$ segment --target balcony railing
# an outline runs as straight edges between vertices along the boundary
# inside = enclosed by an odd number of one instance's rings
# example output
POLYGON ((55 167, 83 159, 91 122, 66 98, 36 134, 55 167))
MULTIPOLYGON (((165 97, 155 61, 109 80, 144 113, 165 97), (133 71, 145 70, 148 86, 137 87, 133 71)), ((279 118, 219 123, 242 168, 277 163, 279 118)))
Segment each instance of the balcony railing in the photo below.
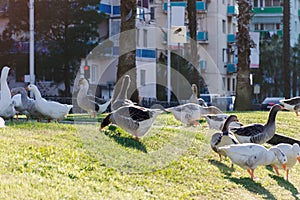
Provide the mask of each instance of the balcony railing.
POLYGON ((235 35, 233 34, 228 34, 227 37, 227 43, 234 43, 235 41, 235 35))
POLYGON ((283 7, 279 6, 280 7, 257 7, 253 8, 254 15, 255 14, 282 14, 283 12, 283 7))
POLYGON ((232 73, 236 73, 237 71, 235 64, 231 63, 228 63, 227 66, 227 73, 231 74, 232 73))
MULTIPOLYGON (((196 10, 199 12, 205 12, 207 11, 207 7, 206 2, 198 1, 196 1, 196 10)), ((171 7, 174 6, 180 6, 187 7, 187 2, 185 1, 182 1, 178 2, 171 2, 171 7)), ((167 3, 164 3, 163 6, 164 11, 167 12, 167 3)))
MULTIPOLYGON (((207 42, 208 40, 208 32, 206 31, 200 31, 198 32, 197 33, 197 37, 196 37, 198 42, 207 42)), ((187 37, 189 40, 190 36, 190 34, 188 31, 187 33, 187 37)))
POLYGON ((228 5, 227 10, 227 16, 236 16, 237 14, 235 7, 236 6, 232 6, 228 5))

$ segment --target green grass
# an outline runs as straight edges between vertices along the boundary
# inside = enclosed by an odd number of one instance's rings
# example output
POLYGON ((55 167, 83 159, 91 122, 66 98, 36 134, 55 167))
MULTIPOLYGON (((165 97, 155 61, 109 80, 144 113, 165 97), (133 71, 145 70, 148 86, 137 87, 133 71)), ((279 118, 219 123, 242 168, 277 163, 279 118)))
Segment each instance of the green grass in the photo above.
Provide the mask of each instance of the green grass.
MULTIPOLYGON (((290 181, 283 180, 284 171, 278 177, 270 167, 258 167, 255 171, 256 180, 250 180, 248 172, 235 165, 232 169, 230 159, 224 159, 221 163, 218 156, 210 148, 209 144, 210 136, 214 131, 208 130, 206 122, 202 119, 199 127, 191 127, 183 126, 170 114, 163 114, 158 117, 149 133, 138 142, 130 135, 116 126, 111 126, 100 132, 98 128, 101 120, 105 115, 99 115, 97 120, 91 119, 86 115, 71 115, 67 117, 67 122, 90 122, 74 124, 25 122, 7 122, 7 127, 0 130, 0 199, 300 199, 300 166, 298 163, 290 172, 290 181)), ((279 112, 277 116, 277 132, 300 139, 299 129, 300 117, 296 117, 293 112, 279 112)), ((260 122, 265 123, 269 112, 235 112, 241 122, 245 124, 260 122)))

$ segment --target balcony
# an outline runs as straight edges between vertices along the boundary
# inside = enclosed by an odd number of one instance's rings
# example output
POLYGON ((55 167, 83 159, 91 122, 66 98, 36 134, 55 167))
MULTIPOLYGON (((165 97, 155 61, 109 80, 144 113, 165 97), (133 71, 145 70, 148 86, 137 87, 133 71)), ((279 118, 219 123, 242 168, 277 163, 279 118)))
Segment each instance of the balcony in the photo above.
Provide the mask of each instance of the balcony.
MULTIPOLYGON (((206 31, 200 31, 198 32, 197 33, 197 37, 196 35, 197 41, 198 42, 203 43, 207 43, 208 41, 208 32, 206 31)), ((190 37, 190 35, 188 31, 187 33, 187 39, 191 38, 190 37)))
MULTIPOLYGON (((206 2, 198 1, 196 1, 196 10, 199 12, 205 12, 207 11, 207 7, 206 2)), ((179 1, 181 2, 171 2, 171 7, 174 6, 182 6, 186 8, 187 6, 187 2, 183 1, 179 1)), ((164 3, 163 6, 164 11, 167 12, 167 3, 164 3)))
POLYGON ((234 43, 235 41, 235 35, 233 34, 228 34, 227 37, 227 43, 234 43))
POLYGON ((237 71, 235 64, 231 63, 228 63, 227 66, 227 73, 230 74, 238 72, 237 71))
POLYGON ((230 4, 227 8, 227 16, 231 16, 229 17, 233 16, 236 16, 237 14, 235 7, 236 6, 230 6, 230 4))
POLYGON ((256 14, 283 14, 283 7, 279 6, 280 7, 257 7, 253 8, 253 13, 256 14))
POLYGON ((102 3, 99 5, 99 9, 98 11, 102 12, 109 15, 120 15, 120 5, 111 5, 102 3))

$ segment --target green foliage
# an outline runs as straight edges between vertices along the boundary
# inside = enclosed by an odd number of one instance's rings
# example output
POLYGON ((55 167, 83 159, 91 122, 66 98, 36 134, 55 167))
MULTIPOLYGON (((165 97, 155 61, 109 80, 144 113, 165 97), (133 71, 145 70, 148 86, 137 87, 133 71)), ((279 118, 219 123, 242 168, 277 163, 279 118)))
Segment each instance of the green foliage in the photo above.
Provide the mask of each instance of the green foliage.
MULTIPOLYGON (((104 18, 102 14, 97 12, 95 8, 99 5, 99 1, 95 0, 89 0, 71 1, 67 0, 59 1, 44 0, 42 1, 35 1, 35 20, 34 29, 35 33, 36 59, 38 62, 36 65, 37 79, 45 78, 49 80, 55 79, 55 81, 65 81, 67 93, 69 92, 70 82, 73 78, 73 75, 77 72, 80 60, 85 57, 87 53, 93 49, 98 43, 98 27, 100 23, 104 18), (71 77, 69 75, 71 71, 71 77)), ((26 1, 17 0, 15 1, 10 1, 10 4, 8 12, 9 23, 7 28, 4 32, 4 40, 10 40, 12 35, 18 36, 17 41, 29 41, 29 35, 23 33, 28 33, 29 29, 29 9, 26 1)))
MULTIPOLYGON (((200 126, 196 127, 188 127, 175 120, 171 114, 163 114, 158 117, 149 133, 138 142, 128 133, 116 126, 109 127, 99 133, 99 123, 90 121, 84 124, 74 124, 23 122, 7 122, 7 127, 0 130, 0 199, 7 199, 234 199, 298 199, 300 187, 299 178, 300 165, 298 163, 290 172, 290 183, 283 179, 285 172, 280 171, 281 175, 277 176, 271 167, 258 167, 255 171, 256 180, 251 180, 248 173, 236 165, 232 167, 229 159, 225 158, 221 161, 215 152, 211 150, 209 143, 211 134, 216 131, 209 130, 205 121, 201 121, 200 126)), ((277 132, 299 139, 298 126, 300 119, 292 112, 278 112, 277 117, 277 132)), ((256 123, 263 123, 267 121, 268 112, 255 111, 257 112, 235 112, 240 122, 245 124, 256 123)), ((78 123, 87 120, 87 116, 74 114, 69 117, 78 123)), ((106 115, 99 115, 99 122, 106 115)))

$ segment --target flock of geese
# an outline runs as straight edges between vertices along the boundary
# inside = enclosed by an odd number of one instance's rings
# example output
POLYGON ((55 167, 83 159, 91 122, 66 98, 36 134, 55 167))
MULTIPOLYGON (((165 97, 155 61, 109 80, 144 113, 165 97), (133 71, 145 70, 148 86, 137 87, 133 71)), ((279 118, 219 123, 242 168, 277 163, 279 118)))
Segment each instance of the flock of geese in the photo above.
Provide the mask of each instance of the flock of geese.
MULTIPOLYGON (((94 96, 88 95, 89 84, 87 80, 83 78, 79 80, 79 91, 77 97, 77 102, 79 107, 88 112, 90 116, 95 118, 97 113, 101 113, 107 110, 109 104, 112 111, 102 120, 99 131, 110 124, 114 124, 118 126, 134 136, 137 141, 149 131, 158 115, 164 112, 172 113, 176 119, 184 124, 198 126, 198 119, 205 118, 210 129, 217 130, 212 134, 210 142, 211 147, 219 156, 222 162, 222 156, 229 157, 233 164, 240 166, 248 171, 252 179, 254 178, 254 171, 258 166, 265 165, 271 165, 277 174, 279 174, 278 168, 286 170, 286 180, 288 180, 289 171, 296 163, 298 159, 300 164, 300 152, 299 143, 283 143, 275 144, 270 148, 266 148, 263 144, 269 142, 276 134, 276 116, 278 112, 284 109, 293 110, 298 116, 298 110, 300 107, 300 97, 284 100, 280 103, 285 106, 275 105, 270 109, 268 118, 266 124, 258 124, 242 125, 238 120, 238 116, 225 114, 221 110, 214 106, 199 105, 197 97, 197 86, 192 84, 192 95, 189 103, 169 108, 163 108, 161 105, 154 108, 147 108, 138 105, 127 98, 127 91, 130 85, 130 76, 126 75, 123 77, 121 89, 116 98, 101 104, 97 102, 94 96)), ((44 118, 57 121, 63 119, 70 111, 73 105, 63 104, 53 101, 49 101, 43 98, 36 85, 30 84, 25 88, 20 87, 10 90, 7 83, 7 78, 10 68, 5 66, 2 70, 1 75, 1 83, 0 116, 4 118, 11 118, 18 113, 25 113, 28 118, 31 117, 39 121, 44 118), (33 99, 27 96, 27 91, 32 91, 35 98, 33 99)), ((0 127, 4 123, 0 117, 0 127)))

